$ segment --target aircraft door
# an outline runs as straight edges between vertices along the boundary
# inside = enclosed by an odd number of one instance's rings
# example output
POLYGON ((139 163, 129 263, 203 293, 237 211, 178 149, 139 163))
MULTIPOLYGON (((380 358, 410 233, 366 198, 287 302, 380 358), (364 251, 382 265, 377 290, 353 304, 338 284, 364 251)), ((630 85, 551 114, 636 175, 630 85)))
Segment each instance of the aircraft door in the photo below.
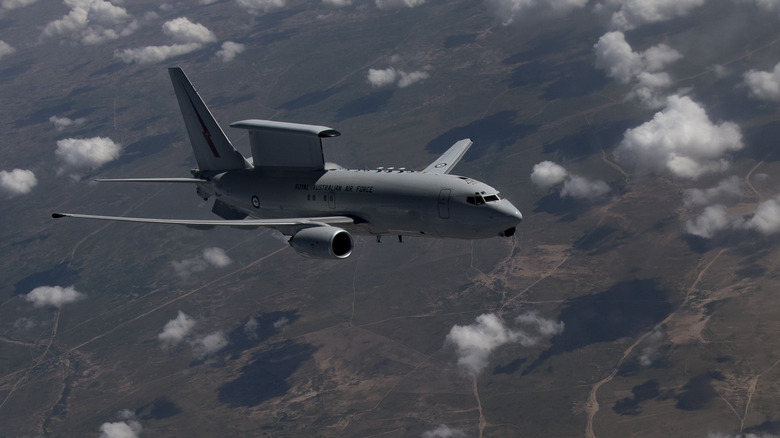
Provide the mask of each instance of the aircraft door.
POLYGON ((438 214, 441 219, 449 219, 450 215, 449 208, 449 202, 451 191, 451 189, 441 189, 438 199, 438 214))
POLYGON ((329 192, 327 196, 328 204, 329 208, 331 209, 335 209, 335 193, 333 192, 329 192))

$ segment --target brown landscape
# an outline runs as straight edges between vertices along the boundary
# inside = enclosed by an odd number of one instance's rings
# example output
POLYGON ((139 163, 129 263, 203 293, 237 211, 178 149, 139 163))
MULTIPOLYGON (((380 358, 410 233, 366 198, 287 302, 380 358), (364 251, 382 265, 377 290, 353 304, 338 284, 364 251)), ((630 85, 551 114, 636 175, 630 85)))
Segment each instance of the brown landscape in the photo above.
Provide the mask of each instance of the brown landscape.
MULTIPOLYGON (((778 250, 780 174, 776 147, 780 133, 778 101, 761 95, 747 72, 772 72, 780 58, 779 12, 754 3, 711 0, 664 19, 618 29, 612 4, 589 2, 562 11, 539 3, 527 10, 502 9, 513 2, 325 2, 287 1, 269 10, 230 0, 195 4, 115 3, 106 23, 94 9, 91 23, 55 34, 47 24, 81 10, 73 2, 52 7, 40 1, 1 12, 0 38, 16 50, 0 58, 0 92, 5 132, 1 170, 30 169, 38 182, 25 193, 3 186, 0 330, 0 437, 113 436, 120 428, 138 436, 561 437, 780 437, 780 317, 778 250), (51 220, 53 211, 156 217, 216 218, 190 186, 96 184, 96 177, 187 177, 195 164, 165 67, 181 65, 239 150, 248 151, 248 139, 226 126, 232 121, 255 118, 332 126, 343 134, 325 144, 325 160, 350 168, 401 167, 422 169, 456 140, 471 137, 475 144, 454 171, 491 184, 524 213, 515 237, 474 241, 358 237, 353 255, 342 261, 301 258, 275 230, 197 230, 181 227, 51 220), (702 147, 724 142, 733 123, 741 146, 702 154, 700 176, 658 165, 650 152, 635 159, 628 138, 684 131, 698 123, 719 129, 702 147), (108 138, 122 147, 115 159, 82 167, 62 161, 58 140, 108 138), (123 58, 125 49, 180 44, 198 48, 157 61, 123 58), (37 305, 31 291, 45 286, 79 292, 71 302, 37 305), (216 37, 189 41, 169 23, 183 17, 208 29, 216 37), (537 164, 548 161, 566 170, 566 178, 545 186, 537 164), (620 30, 635 55, 607 51, 605 34, 620 30), (228 62, 217 54, 225 40, 244 45, 228 62), (665 87, 643 89, 641 80, 669 75, 665 87), (698 108, 706 115, 688 122, 681 116, 698 108), (222 258, 214 262, 204 250, 213 248, 222 258), (369 70, 388 80, 370 83, 369 70), (655 107, 640 96, 658 98, 655 107), (57 126, 51 116, 70 120, 57 126)), ((658 144, 673 150, 687 139, 658 144)))

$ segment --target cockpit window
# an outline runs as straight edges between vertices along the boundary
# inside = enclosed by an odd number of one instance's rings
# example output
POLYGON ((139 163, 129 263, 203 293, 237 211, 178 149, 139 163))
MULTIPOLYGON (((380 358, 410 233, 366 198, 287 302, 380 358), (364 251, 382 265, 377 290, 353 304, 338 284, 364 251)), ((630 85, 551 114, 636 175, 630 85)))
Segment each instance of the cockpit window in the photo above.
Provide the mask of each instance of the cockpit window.
POLYGON ((482 196, 481 195, 469 196, 466 199, 467 203, 478 206, 486 203, 491 202, 499 201, 500 199, 497 194, 488 195, 482 196))

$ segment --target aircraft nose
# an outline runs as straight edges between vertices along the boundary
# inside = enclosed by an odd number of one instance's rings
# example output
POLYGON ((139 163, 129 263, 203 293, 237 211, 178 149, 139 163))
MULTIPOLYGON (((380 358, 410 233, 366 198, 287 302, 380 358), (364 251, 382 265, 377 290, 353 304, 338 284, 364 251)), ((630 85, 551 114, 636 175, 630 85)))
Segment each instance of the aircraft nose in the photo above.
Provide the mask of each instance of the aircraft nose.
POLYGON ((522 215, 518 209, 506 199, 502 199, 497 203, 495 204, 496 218, 501 221, 513 226, 519 224, 523 219, 522 215))

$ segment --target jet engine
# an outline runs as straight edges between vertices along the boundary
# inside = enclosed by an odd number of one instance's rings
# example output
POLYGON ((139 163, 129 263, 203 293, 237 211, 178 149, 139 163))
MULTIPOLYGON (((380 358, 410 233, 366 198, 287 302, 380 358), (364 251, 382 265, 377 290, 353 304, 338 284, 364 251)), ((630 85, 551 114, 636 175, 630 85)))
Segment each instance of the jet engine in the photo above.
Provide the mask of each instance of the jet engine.
POLYGON ((305 256, 315 258, 327 258, 343 259, 348 257, 351 253, 354 246, 353 239, 350 233, 343 229, 331 226, 317 226, 315 227, 305 228, 297 232, 289 241, 290 245, 299 253, 305 256))

